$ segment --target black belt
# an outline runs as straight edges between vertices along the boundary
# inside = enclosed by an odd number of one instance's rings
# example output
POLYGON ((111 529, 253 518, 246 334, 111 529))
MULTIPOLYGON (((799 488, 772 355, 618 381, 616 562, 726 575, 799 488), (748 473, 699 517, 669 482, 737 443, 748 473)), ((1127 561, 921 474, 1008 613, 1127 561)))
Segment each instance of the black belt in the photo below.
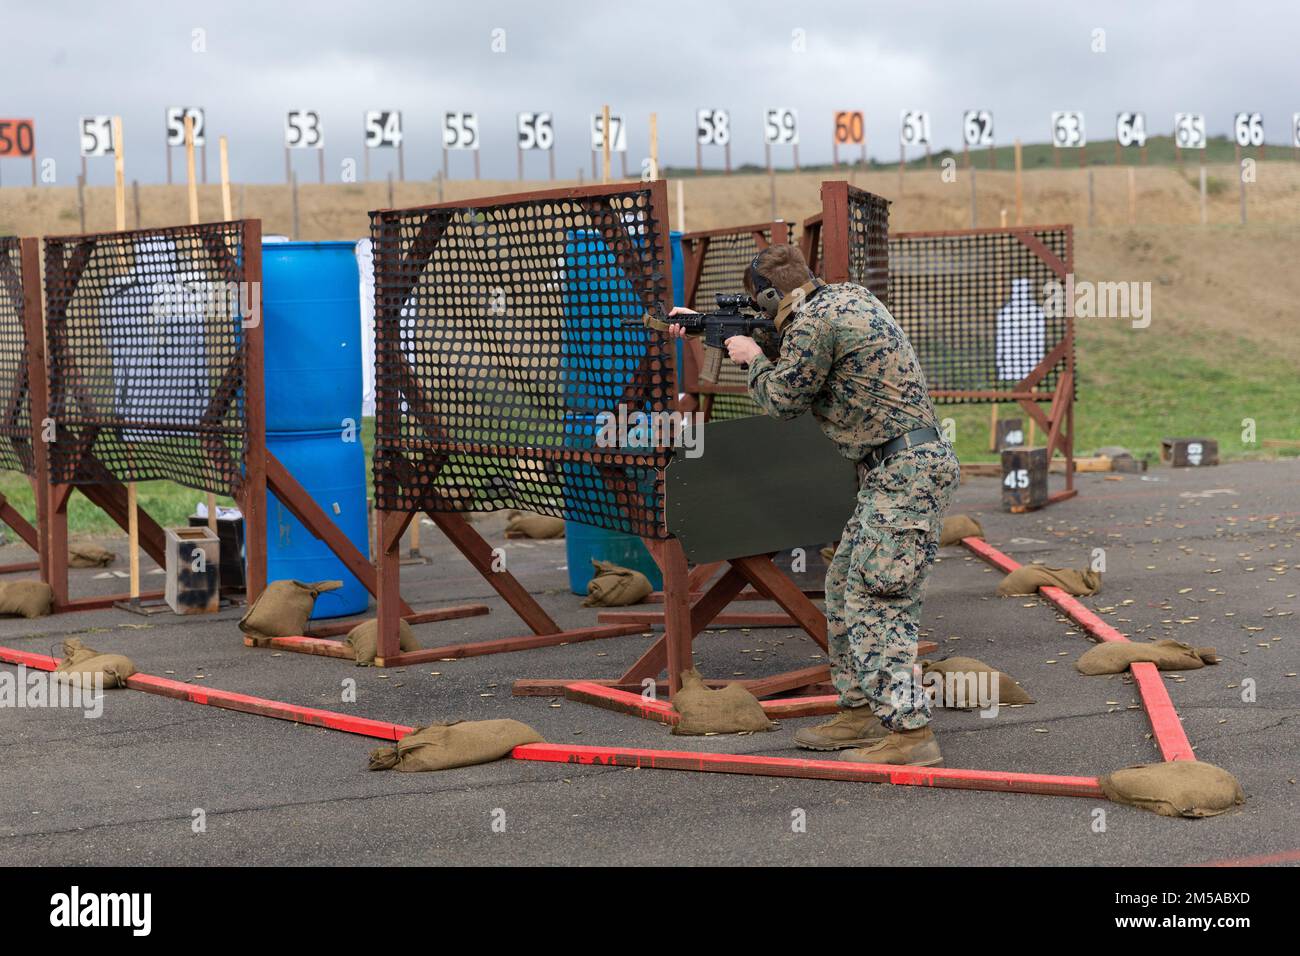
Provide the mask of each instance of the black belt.
POLYGON ((939 440, 939 431, 933 427, 927 427, 910 431, 873 448, 860 460, 860 466, 868 470, 872 469, 894 455, 911 447, 939 440))

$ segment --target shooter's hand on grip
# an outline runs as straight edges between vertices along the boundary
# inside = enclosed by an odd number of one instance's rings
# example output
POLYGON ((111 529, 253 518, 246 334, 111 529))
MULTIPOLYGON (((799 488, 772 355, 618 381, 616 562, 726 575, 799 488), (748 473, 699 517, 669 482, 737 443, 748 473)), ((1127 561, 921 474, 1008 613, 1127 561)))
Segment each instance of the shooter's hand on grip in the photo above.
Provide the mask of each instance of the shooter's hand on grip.
POLYGON ((750 363, 760 355, 764 353, 753 338, 742 335, 735 335, 726 340, 725 345, 731 360, 743 369, 748 369, 750 363))

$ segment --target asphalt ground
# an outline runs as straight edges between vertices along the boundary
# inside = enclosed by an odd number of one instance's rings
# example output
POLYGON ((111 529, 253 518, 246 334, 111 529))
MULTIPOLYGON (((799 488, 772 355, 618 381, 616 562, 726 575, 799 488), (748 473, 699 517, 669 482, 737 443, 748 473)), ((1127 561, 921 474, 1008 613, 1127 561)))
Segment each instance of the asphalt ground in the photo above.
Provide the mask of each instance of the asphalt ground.
MULTIPOLYGON (((1035 513, 1014 516, 999 509, 997 479, 973 479, 961 486, 955 507, 981 519, 990 542, 1020 561, 1082 567, 1105 548, 1104 590, 1083 602, 1136 640, 1170 637, 1219 649, 1221 665, 1164 676, 1198 757, 1235 773, 1249 797, 1244 808, 1206 820, 1173 819, 1092 799, 510 761, 430 774, 368 773, 367 756, 379 741, 125 690, 109 692, 97 720, 68 709, 0 708, 0 865, 717 864, 1155 865, 1237 860, 1300 861, 1300 803, 1296 785, 1300 706, 1297 597, 1300 587, 1300 461, 1281 461, 1119 476, 1080 475, 1080 497, 1035 513), (196 833, 192 823, 201 809, 207 828, 196 833)), ((797 757, 792 732, 823 718, 786 719, 775 732, 747 736, 677 737, 655 723, 560 699, 511 697, 516 677, 616 677, 651 640, 637 636, 381 671, 344 661, 243 647, 235 609, 200 619, 107 610, 32 620, 0 619, 0 645, 57 656, 65 635, 131 657, 141 671, 218 688, 408 724, 508 716, 530 723, 550 742, 797 757), (356 681, 356 703, 341 700, 348 679, 356 681)), ((1080 629, 1038 598, 996 598, 997 573, 959 547, 945 549, 930 581, 924 624, 944 655, 976 656, 1016 677, 1038 702, 986 719, 973 712, 941 711, 934 722, 949 767, 1092 775, 1160 758, 1128 677, 1083 677, 1072 663, 1090 645, 1080 629)), ((416 608, 483 600, 493 614, 415 628, 424 645, 521 635, 527 629, 431 527, 423 537, 431 563, 403 568, 404 593, 416 608)), ((696 640, 698 666, 708 677, 761 676, 823 660, 813 640, 792 629, 714 629, 696 640)), ((595 624, 595 613, 567 591, 564 542, 505 542, 499 516, 476 522, 489 540, 506 548, 509 566, 561 624, 595 624)), ((77 571, 74 594, 122 590, 126 581, 99 571, 77 571)), ((6 546, 0 561, 22 560, 23 548, 6 546)))

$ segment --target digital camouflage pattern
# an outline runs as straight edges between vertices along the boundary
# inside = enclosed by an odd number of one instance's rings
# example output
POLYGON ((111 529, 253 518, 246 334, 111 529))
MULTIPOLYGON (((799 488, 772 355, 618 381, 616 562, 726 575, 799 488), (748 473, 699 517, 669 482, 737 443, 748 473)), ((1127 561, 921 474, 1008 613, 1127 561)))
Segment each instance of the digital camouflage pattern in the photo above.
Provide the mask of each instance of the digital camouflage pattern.
MULTIPOLYGON (((873 470, 860 469, 857 505, 830 563, 825 584, 831 674, 844 707, 869 705, 888 730, 906 730, 924 727, 930 719, 929 704, 914 670, 924 586, 938 549, 943 516, 961 474, 952 448, 942 440, 902 451, 873 470)), ((827 287, 809 301, 785 329, 777 362, 761 356, 750 365, 750 396, 768 415, 791 419, 810 409, 842 455, 858 462, 872 448, 913 429, 938 426, 925 380, 909 341, 882 303, 860 286, 844 284, 827 287)))
POLYGON ((921 367, 907 337, 883 304, 862 286, 845 283, 825 287, 809 298, 783 329, 778 362, 762 355, 751 362, 748 379, 751 397, 767 415, 788 420, 810 410, 844 457, 859 462, 871 448, 916 428, 938 427, 921 367))

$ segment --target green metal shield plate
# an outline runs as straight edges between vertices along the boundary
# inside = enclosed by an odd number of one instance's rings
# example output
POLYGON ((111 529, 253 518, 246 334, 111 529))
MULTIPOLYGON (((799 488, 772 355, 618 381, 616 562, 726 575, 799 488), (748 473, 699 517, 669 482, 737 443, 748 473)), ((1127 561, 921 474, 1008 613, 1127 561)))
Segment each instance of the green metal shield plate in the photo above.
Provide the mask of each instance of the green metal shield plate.
POLYGON ((704 424, 698 457, 687 457, 687 451, 679 447, 666 470, 665 517, 669 532, 679 539, 690 561, 702 563, 771 552, 837 540, 855 507, 858 487, 855 464, 840 456, 810 414, 789 422, 760 416, 704 424))

